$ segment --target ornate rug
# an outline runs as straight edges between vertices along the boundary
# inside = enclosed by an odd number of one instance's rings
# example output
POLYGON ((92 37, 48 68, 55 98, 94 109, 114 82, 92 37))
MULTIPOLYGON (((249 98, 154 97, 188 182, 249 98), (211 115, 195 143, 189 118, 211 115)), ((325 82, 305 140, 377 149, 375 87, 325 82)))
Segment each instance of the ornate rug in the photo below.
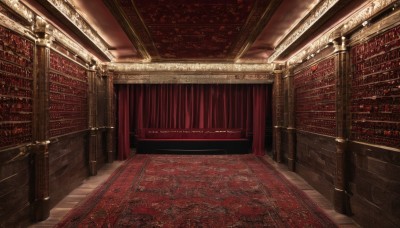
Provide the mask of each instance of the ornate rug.
POLYGON ((77 206, 57 226, 59 227, 214 227, 337 227, 306 195, 291 184, 271 166, 262 159, 250 154, 245 155, 136 155, 116 170, 108 180, 91 194, 86 201, 77 206))

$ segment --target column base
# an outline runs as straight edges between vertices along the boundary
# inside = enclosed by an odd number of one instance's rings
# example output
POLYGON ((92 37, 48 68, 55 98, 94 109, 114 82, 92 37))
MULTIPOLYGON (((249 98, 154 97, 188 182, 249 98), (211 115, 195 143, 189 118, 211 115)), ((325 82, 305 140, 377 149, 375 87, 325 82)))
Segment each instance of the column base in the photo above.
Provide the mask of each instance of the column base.
POLYGON ((335 188, 334 193, 333 205, 336 212, 343 214, 346 214, 347 212, 346 207, 347 209, 346 201, 347 203, 346 197, 347 199, 346 192, 343 190, 335 188))
POLYGON ((33 221, 37 222, 46 220, 49 217, 50 213, 50 197, 45 197, 47 198, 36 200, 33 204, 33 221))
POLYGON ((97 175, 97 162, 95 161, 90 161, 89 168, 90 166, 90 175, 93 176, 97 175))
POLYGON ((295 171, 295 161, 292 159, 288 158, 288 169, 293 172, 295 171))

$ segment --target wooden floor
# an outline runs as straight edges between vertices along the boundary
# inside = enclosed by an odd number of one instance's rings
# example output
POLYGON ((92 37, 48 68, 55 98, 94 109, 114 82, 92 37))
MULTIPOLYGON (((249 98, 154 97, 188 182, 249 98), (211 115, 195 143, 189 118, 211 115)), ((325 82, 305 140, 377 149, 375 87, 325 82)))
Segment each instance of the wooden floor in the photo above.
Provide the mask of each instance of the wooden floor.
MULTIPOLYGON (((49 218, 45 221, 29 226, 34 228, 47 227, 53 227, 75 206, 86 198, 95 188, 106 180, 114 170, 120 166, 124 162, 116 161, 114 163, 108 164, 99 171, 97 176, 87 178, 82 185, 73 191, 61 201, 51 210, 49 218)), ((292 183, 304 192, 339 226, 344 228, 359 227, 350 217, 335 212, 330 202, 308 184, 299 176, 295 173, 291 172, 282 164, 275 163, 269 156, 265 156, 265 160, 269 162, 273 166, 281 173, 292 183)))

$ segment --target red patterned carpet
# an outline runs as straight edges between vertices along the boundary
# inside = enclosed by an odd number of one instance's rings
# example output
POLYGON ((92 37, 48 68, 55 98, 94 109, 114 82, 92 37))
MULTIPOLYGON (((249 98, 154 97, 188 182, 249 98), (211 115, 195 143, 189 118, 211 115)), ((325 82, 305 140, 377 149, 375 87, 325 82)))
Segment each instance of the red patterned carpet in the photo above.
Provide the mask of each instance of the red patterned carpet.
POLYGON ((122 166, 84 202, 72 211, 57 225, 60 227, 190 227, 336 227, 334 223, 325 216, 302 192, 292 185, 265 161, 253 155, 136 155, 122 166))

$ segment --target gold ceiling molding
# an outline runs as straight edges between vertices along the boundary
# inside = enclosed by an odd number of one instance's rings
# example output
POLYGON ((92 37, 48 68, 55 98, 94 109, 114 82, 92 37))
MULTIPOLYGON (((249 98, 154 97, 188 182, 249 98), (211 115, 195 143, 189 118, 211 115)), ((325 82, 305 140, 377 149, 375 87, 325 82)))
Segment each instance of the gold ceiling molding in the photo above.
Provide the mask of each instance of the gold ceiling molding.
POLYGON ((30 23, 33 23, 34 15, 34 13, 27 7, 18 0, 2 0, 0 1, 4 4, 20 16, 30 23))
POLYGON ((273 83, 274 78, 274 74, 270 73, 237 74, 231 73, 233 74, 162 74, 155 76, 155 74, 120 74, 116 73, 118 74, 114 74, 113 79, 114 84, 269 84, 273 83))
POLYGON ((387 7, 396 2, 400 2, 400 1, 396 0, 373 0, 375 1, 370 1, 370 2, 366 7, 355 13, 344 22, 342 27, 341 30, 342 34, 345 34, 369 19, 382 10, 387 7))
MULTIPOLYGON (((98 61, 96 57, 95 57, 84 48, 75 41, 68 37, 63 33, 57 29, 52 28, 52 33, 50 39, 54 39, 66 47, 86 61, 89 62, 94 59, 94 60, 98 61)), ((26 27, 15 21, 11 19, 7 16, 0 13, 0 24, 33 40, 37 40, 40 44, 39 38, 34 36, 34 27, 26 27)), ((37 16, 36 19, 34 16, 35 23, 41 22, 42 23, 47 23, 42 18, 37 16)))
POLYGON ((392 4, 400 0, 375 0, 371 1, 359 10, 351 14, 344 22, 333 27, 327 32, 310 42, 298 52, 291 57, 288 61, 289 64, 294 64, 301 63, 305 59, 309 59, 313 57, 326 47, 333 41, 332 38, 337 38, 333 36, 339 36, 344 35, 353 30, 384 9, 388 7, 392 4))
POLYGON ((76 26, 77 30, 78 29, 89 39, 110 59, 114 59, 114 57, 110 52, 107 44, 90 25, 77 11, 75 8, 69 1, 65 0, 47 0, 47 2, 53 6, 55 8, 76 26))
POLYGON ((78 44, 79 43, 75 41, 70 38, 60 31, 56 29, 54 29, 52 34, 54 39, 64 46, 71 50, 73 52, 78 56, 82 58, 83 60, 87 62, 91 62, 91 60, 95 60, 97 63, 98 61, 99 60, 90 53, 83 47, 78 44))
POLYGON ((299 52, 295 54, 290 57, 287 62, 290 65, 301 63, 304 59, 309 59, 320 53, 323 50, 329 47, 329 43, 331 42, 331 35, 330 33, 326 33, 311 42, 310 41, 311 45, 307 46, 304 48, 299 52))
POLYGON ((107 65, 108 69, 113 70, 119 72, 264 72, 272 72, 275 68, 275 64, 271 63, 261 64, 249 64, 211 63, 110 63, 107 65))
POLYGON ((0 24, 5 27, 14 31, 30 38, 33 40, 36 39, 32 36, 32 32, 28 29, 17 22, 13 20, 12 20, 7 16, 1 13, 0 14, 0 24))
POLYGON ((273 54, 269 57, 268 61, 271 62, 275 61, 282 53, 286 50, 297 40, 309 29, 316 23, 332 8, 341 0, 325 0, 318 4, 312 9, 303 22, 301 22, 300 26, 296 26, 293 30, 288 33, 289 35, 285 37, 282 43, 278 45, 273 54))

